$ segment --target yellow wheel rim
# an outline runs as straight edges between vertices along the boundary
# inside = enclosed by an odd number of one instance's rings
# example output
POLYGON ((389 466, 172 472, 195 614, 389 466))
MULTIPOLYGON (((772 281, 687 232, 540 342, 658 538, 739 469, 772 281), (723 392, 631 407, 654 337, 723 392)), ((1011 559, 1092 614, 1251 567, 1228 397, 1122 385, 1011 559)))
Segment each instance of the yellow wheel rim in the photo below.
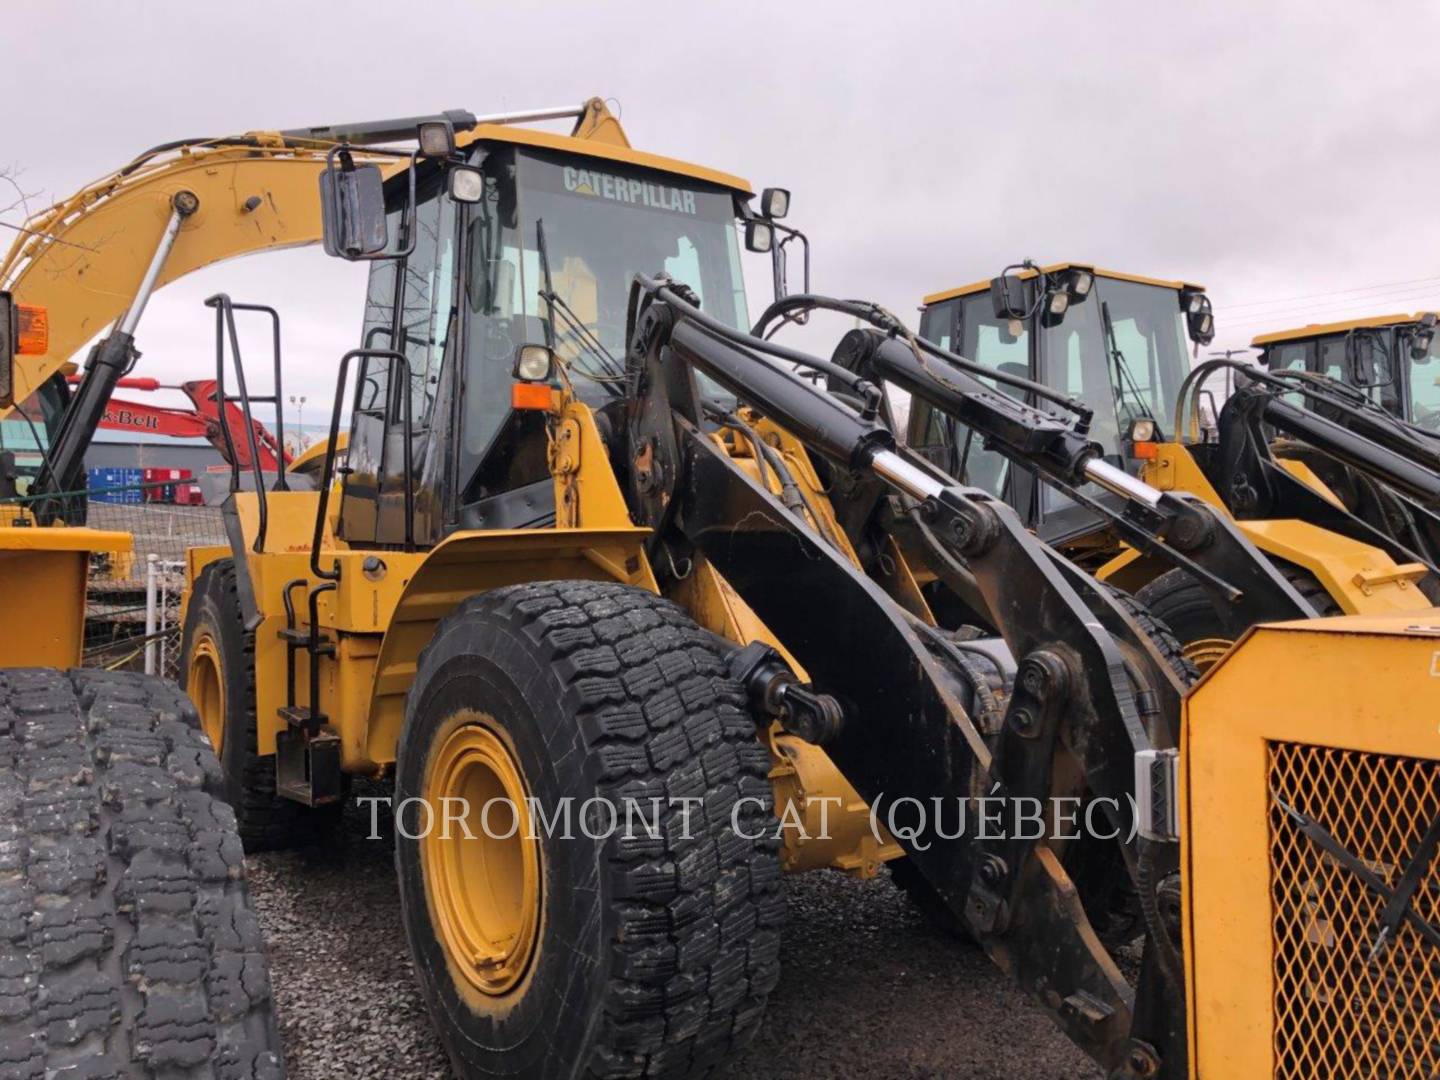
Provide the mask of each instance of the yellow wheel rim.
POLYGON ((429 762, 423 794, 429 810, 421 809, 419 821, 422 869, 439 941, 457 978, 484 995, 497 998, 513 990, 529 969, 539 941, 541 918, 541 850, 529 817, 526 784, 515 757, 501 736, 479 716, 470 716, 443 736, 429 762))
POLYGON ((194 645, 188 663, 186 687, 200 717, 202 730, 210 740, 217 756, 221 753, 225 724, 225 708, 220 651, 214 639, 202 634, 194 645))
POLYGON ((1233 640, 1224 638, 1202 638, 1185 645, 1183 649, 1184 656, 1193 663, 1198 671, 1202 673, 1215 664, 1234 644, 1233 640))

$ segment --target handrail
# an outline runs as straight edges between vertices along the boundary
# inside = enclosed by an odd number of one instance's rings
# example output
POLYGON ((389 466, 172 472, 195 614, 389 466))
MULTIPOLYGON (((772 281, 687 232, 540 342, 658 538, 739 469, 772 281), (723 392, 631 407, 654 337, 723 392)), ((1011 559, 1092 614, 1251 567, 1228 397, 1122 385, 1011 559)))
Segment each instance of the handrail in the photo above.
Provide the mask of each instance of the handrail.
POLYGON ((385 358, 399 363, 403 404, 402 428, 405 520, 405 552, 414 551, 413 471, 412 395, 408 359, 404 354, 395 350, 356 348, 344 354, 340 363, 320 487, 320 495, 311 552, 311 569, 314 576, 330 581, 339 580, 339 569, 323 569, 319 561, 330 492, 334 477, 336 450, 345 388, 351 361, 360 358, 385 358))
MULTIPOLYGON (((234 309, 264 311, 271 315, 274 327, 275 367, 276 386, 274 396, 278 412, 281 400, 279 340, 279 315, 274 309, 261 305, 234 304, 227 293, 217 293, 203 301, 206 306, 216 310, 216 393, 219 420, 231 466, 231 493, 238 492, 240 485, 240 468, 224 405, 228 398, 225 385, 225 341, 228 333, 242 413, 246 423, 246 434, 257 496, 259 523, 252 551, 263 553, 268 526, 268 506, 249 395, 234 317, 234 309)), ((281 480, 277 480, 277 490, 288 490, 281 480)), ((283 423, 279 433, 283 440, 283 423)), ((283 469, 276 472, 283 478, 283 469)))

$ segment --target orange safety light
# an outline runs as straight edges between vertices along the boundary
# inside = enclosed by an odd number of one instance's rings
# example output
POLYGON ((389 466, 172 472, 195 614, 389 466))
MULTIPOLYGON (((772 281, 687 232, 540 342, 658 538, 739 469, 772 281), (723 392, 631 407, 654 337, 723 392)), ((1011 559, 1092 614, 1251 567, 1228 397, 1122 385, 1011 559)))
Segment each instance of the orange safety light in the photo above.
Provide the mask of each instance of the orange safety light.
POLYGON ((517 381, 512 384, 512 408, 519 410, 549 410, 552 406, 553 396, 551 387, 545 383, 517 381))
POLYGON ((1145 460, 1156 460, 1159 456, 1159 446, 1156 442, 1150 441, 1143 441, 1133 443, 1133 455, 1136 459, 1145 460))
POLYGON ((45 307, 36 305, 16 304, 18 328, 15 351, 19 355, 42 355, 49 351, 48 312, 45 307))

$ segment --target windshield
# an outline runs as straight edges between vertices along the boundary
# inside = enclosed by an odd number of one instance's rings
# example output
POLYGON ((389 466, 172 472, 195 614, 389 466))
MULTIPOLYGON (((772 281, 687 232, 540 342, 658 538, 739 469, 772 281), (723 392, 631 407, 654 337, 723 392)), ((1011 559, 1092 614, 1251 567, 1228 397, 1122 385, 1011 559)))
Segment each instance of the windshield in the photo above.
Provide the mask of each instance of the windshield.
MULTIPOLYGON (((1073 302, 1058 325, 1037 330, 1038 315, 1022 324, 996 317, 988 291, 927 307, 921 322, 922 335, 992 369, 1035 378, 1084 402, 1093 412, 1091 435, 1114 464, 1125 465, 1123 438, 1134 418, 1154 418, 1161 434, 1168 434, 1180 385, 1189 371, 1188 336, 1176 289, 1098 276, 1090 295, 1073 302)), ((1001 495, 1009 475, 1008 462, 997 452, 985 449, 963 429, 923 405, 912 408, 911 441, 927 456, 969 482, 1001 495)), ((1066 495, 1047 487, 1044 496, 1045 507, 1053 511, 1070 503, 1066 495)))
MULTIPOLYGON (((1178 294, 1175 289, 1098 276, 1090 296, 1069 310, 1060 324, 1044 331, 1042 349, 1046 383, 1084 401, 1094 412, 1090 437, 1102 446, 1104 455, 1114 464, 1125 466, 1123 439, 1134 419, 1154 419, 1159 437, 1169 434, 1181 382, 1189 371, 1188 340, 1178 294)), ((1068 496, 1047 486, 1044 492, 1045 506, 1052 510, 1072 503, 1068 496)))
POLYGON ((734 198, 729 190, 691 179, 589 158, 505 147, 486 154, 487 198, 472 211, 467 289, 474 323, 467 348, 466 451, 479 456, 491 442, 508 410, 512 358, 517 344, 551 343, 582 398, 594 406, 619 393, 625 347, 625 325, 632 281, 636 273, 665 273, 694 290, 707 314, 741 330, 748 325, 738 242, 734 198))
MULTIPOLYGON (((1411 418, 1414 423, 1430 431, 1440 432, 1440 333, 1436 335, 1426 356, 1419 361, 1411 360, 1409 384, 1411 400, 1411 418)), ((1408 347, 1404 352, 1408 357, 1408 347)))

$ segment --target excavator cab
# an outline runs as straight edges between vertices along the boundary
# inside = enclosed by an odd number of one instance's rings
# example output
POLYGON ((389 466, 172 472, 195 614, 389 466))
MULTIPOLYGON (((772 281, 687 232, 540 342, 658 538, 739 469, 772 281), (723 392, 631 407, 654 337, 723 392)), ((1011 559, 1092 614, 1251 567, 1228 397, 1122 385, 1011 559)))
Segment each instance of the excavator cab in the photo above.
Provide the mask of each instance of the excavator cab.
MULTIPOLYGON (((1190 343, 1210 340, 1214 318, 1202 286, 1147 278, 1068 263, 1039 267, 1027 263, 1009 268, 999 277, 928 296, 922 306, 920 336, 999 372, 1040 382, 1072 397, 1093 411, 1088 437, 1099 443, 1107 460, 1137 475, 1150 443, 1168 432, 1176 395, 1189 367, 1190 343)), ((908 427, 908 443, 947 472, 1008 501, 1046 541, 1066 543, 1083 536, 1100 524, 1095 514, 1052 486, 1039 484, 1033 473, 1011 467, 1007 459, 923 401, 912 405, 908 427)), ((1096 490, 1098 499, 1114 499, 1096 490)))

